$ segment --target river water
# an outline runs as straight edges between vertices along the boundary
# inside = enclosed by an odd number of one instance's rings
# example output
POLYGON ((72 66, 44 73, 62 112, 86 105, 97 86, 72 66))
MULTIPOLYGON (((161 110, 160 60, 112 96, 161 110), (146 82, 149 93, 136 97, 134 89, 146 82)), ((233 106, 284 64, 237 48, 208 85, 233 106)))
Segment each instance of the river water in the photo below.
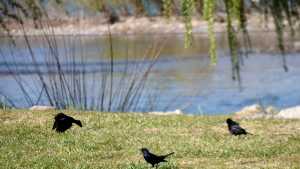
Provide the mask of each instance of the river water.
MULTIPOLYGON (((270 105, 280 108, 300 105, 300 60, 299 53, 295 51, 286 54, 289 71, 285 72, 282 66, 282 58, 276 47, 276 38, 272 32, 253 32, 251 36, 253 46, 252 51, 248 56, 243 58, 243 64, 241 68, 241 83, 231 79, 231 66, 226 37, 225 33, 217 33, 217 45, 218 61, 216 66, 211 65, 208 55, 209 44, 206 34, 195 34, 193 38, 193 47, 184 49, 184 38, 182 34, 131 35, 123 36, 117 35, 112 37, 113 51, 113 81, 117 81, 112 86, 112 96, 108 87, 104 91, 104 98, 113 97, 115 101, 110 102, 104 99, 101 110, 119 111, 119 106, 124 95, 120 93, 125 90, 125 94, 131 83, 133 77, 147 69, 153 60, 146 56, 152 55, 161 47, 160 55, 147 76, 147 83, 143 87, 142 94, 138 95, 135 103, 128 107, 125 111, 172 111, 176 109, 180 109, 187 113, 196 114, 224 114, 234 112, 246 106, 260 102, 265 106, 270 105), (107 109, 104 105, 110 105, 112 109, 107 109)), ((85 76, 83 85, 87 107, 95 107, 98 97, 103 89, 103 81, 108 84, 110 77, 111 54, 108 36, 57 36, 51 45, 56 50, 51 50, 43 37, 35 36, 28 39, 31 45, 32 53, 28 50, 24 38, 16 38, 16 46, 10 45, 8 38, 3 37, 0 43, 1 54, 0 59, 0 92, 2 102, 13 102, 16 107, 28 107, 34 104, 49 104, 37 75, 37 68, 43 77, 55 76, 61 70, 68 77, 83 71, 85 76), (54 56, 59 58, 60 69, 55 61, 54 56), (25 97, 24 90, 29 96, 25 97), (24 88, 20 87, 20 80, 24 88)))

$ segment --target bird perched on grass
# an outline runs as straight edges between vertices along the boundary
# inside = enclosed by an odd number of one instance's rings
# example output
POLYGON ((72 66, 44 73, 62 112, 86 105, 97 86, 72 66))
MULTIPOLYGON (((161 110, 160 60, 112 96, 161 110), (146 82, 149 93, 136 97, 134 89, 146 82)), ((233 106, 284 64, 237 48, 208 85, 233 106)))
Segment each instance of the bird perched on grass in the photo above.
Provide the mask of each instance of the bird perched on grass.
POLYGON ((59 113, 55 116, 54 121, 55 119, 52 130, 56 129, 57 132, 64 132, 68 129, 71 128, 73 122, 74 123, 78 125, 78 126, 82 127, 82 124, 80 120, 77 120, 72 117, 66 115, 62 113, 59 113))
POLYGON ((243 135, 252 134, 246 131, 246 130, 241 127, 240 127, 239 123, 236 122, 229 118, 226 120, 227 126, 228 124, 228 129, 231 134, 236 136, 237 135, 243 135))
POLYGON ((158 164, 162 162, 168 162, 164 159, 167 157, 175 153, 173 152, 166 155, 159 155, 161 156, 153 154, 146 148, 141 148, 143 149, 140 149, 143 154, 143 156, 146 162, 147 162, 153 166, 151 167, 156 167, 154 166, 158 167, 158 164))

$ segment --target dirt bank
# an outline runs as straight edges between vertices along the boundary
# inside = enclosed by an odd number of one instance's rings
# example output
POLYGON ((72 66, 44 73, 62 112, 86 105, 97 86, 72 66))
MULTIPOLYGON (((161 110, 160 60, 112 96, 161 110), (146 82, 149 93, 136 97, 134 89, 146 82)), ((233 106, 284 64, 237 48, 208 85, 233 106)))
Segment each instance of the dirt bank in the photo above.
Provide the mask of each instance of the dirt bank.
MULTIPOLYGON (((62 21, 60 20, 54 20, 49 22, 53 31, 50 32, 59 35, 103 35, 108 33, 109 28, 113 34, 149 34, 156 33, 185 33, 185 26, 181 18, 175 18, 175 17, 168 19, 161 17, 142 17, 138 18, 134 17, 124 17, 126 18, 121 18, 120 22, 108 25, 105 18, 75 19, 62 21)), ((256 16, 249 16, 248 23, 248 29, 252 31, 258 30, 273 29, 273 25, 270 20, 270 22, 266 24, 263 21, 262 17, 256 16)), ((193 28, 193 32, 198 33, 207 32, 207 22, 198 18, 199 17, 194 17, 192 21, 193 28)), ((50 31, 44 29, 36 28, 28 21, 25 25, 25 30, 28 35, 39 35, 50 31)), ((221 32, 226 30, 226 23, 223 17, 218 17, 215 26, 215 32, 221 32)), ((21 28, 15 24, 10 24, 11 35, 23 35, 23 30, 19 29, 21 28)))

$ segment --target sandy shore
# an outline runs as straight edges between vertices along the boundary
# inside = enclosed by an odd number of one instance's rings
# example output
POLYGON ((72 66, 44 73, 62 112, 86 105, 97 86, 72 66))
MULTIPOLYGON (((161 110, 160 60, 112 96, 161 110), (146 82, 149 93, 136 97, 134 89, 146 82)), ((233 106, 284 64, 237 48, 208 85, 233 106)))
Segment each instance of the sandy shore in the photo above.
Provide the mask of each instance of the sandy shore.
MULTIPOLYGON (((184 24, 180 18, 175 18, 175 17, 168 19, 161 17, 155 17, 151 18, 147 17, 142 17, 138 18, 134 17, 127 17, 125 18, 121 18, 121 21, 111 25, 108 25, 104 18, 99 18, 74 20, 69 22, 60 21, 59 24, 54 24, 50 27, 53 31, 49 31, 57 35, 103 35, 108 33, 109 28, 113 34, 134 34, 171 33, 185 33, 185 28, 184 24)), ((269 30, 274 28, 272 23, 265 24, 260 16, 251 16, 248 20, 248 28, 250 31, 263 30, 269 30)), ((194 17, 192 21, 193 28, 193 32, 198 33, 207 32, 207 22, 196 17, 194 17)), ((37 29, 32 26, 25 26, 25 30, 28 35, 41 35, 50 30, 37 29)), ((226 22, 220 21, 215 22, 215 32, 222 32, 226 30, 226 22)), ((11 28, 11 35, 23 35, 23 31, 16 27, 11 28)))

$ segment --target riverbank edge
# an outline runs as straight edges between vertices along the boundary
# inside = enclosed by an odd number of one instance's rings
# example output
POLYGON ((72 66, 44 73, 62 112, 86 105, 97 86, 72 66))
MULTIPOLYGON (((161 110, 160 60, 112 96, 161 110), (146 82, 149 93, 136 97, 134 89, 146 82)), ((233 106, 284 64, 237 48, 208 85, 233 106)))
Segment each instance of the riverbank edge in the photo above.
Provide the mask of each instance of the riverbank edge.
POLYGON ((23 111, 34 111, 32 112, 39 111, 41 112, 46 111, 44 112, 51 111, 55 112, 66 111, 72 111, 84 113, 96 112, 97 113, 108 113, 117 114, 115 113, 124 114, 146 115, 161 116, 177 116, 175 115, 187 116, 230 116, 236 119, 300 119, 300 106, 286 107, 288 108, 281 109, 271 106, 265 107, 259 104, 255 104, 247 106, 244 107, 240 110, 239 111, 226 114, 217 114, 215 113, 211 115, 207 114, 196 114, 186 113, 179 109, 177 109, 173 111, 162 111, 140 112, 107 112, 87 111, 77 110, 71 109, 59 110, 54 107, 50 106, 37 105, 33 106, 28 109, 1 109, 1 111, 10 111, 14 112, 23 111))
MULTIPOLYGON (((9 25, 10 31, 10 35, 15 36, 23 36, 24 34, 32 36, 37 35, 42 35, 46 34, 55 35, 106 35, 110 32, 112 33, 110 34, 121 35, 160 34, 183 34, 185 31, 185 27, 184 23, 180 17, 172 17, 168 19, 163 17, 123 17, 120 21, 114 24, 108 24, 104 18, 73 19, 61 21, 57 21, 53 20, 45 23, 46 27, 42 29, 34 27, 34 24, 29 21, 25 24, 24 29, 15 24, 9 25)), ((250 15, 248 18, 248 25, 247 27, 249 31, 271 31, 275 29, 274 25, 272 20, 264 21, 263 17, 254 15, 250 15)), ((193 17, 192 20, 193 33, 208 33, 208 25, 206 21, 198 17, 193 17)), ((214 25, 214 32, 222 32, 226 31, 226 23, 224 19, 218 19, 221 21, 216 21, 214 25)))

